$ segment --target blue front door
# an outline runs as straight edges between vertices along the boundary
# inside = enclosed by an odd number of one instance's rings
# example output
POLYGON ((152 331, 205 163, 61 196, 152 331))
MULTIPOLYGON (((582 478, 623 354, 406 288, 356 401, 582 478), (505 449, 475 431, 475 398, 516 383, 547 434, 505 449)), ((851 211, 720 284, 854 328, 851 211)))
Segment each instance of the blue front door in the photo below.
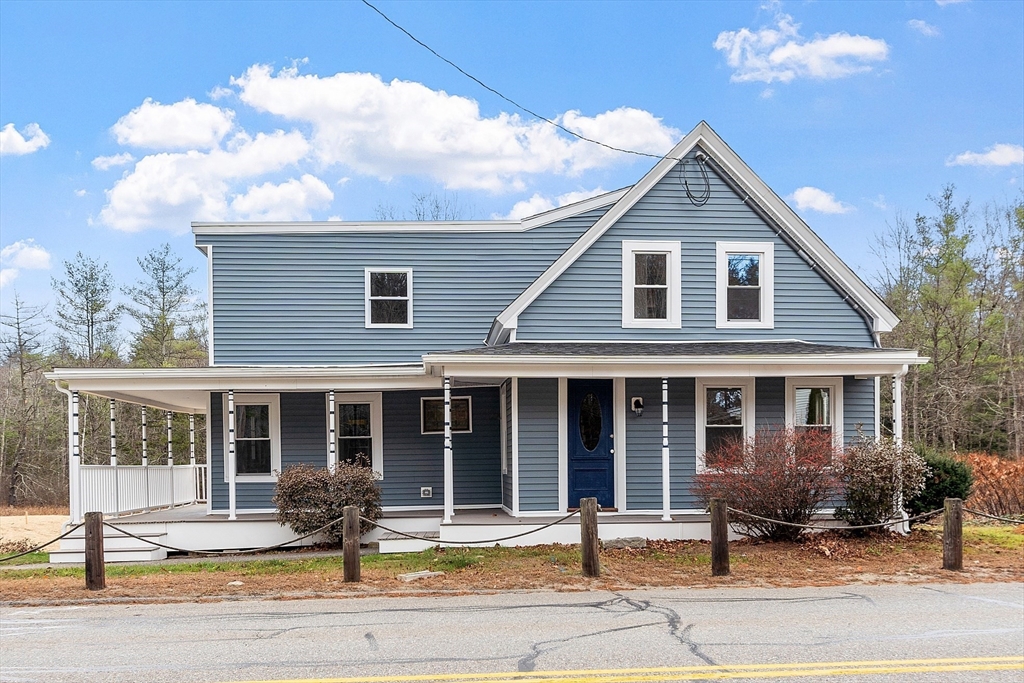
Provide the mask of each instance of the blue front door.
POLYGON ((568 437, 568 504, 570 508, 578 508, 581 498, 596 497, 599 505, 606 508, 614 506, 614 462, 612 380, 577 380, 569 379, 567 397, 568 437))

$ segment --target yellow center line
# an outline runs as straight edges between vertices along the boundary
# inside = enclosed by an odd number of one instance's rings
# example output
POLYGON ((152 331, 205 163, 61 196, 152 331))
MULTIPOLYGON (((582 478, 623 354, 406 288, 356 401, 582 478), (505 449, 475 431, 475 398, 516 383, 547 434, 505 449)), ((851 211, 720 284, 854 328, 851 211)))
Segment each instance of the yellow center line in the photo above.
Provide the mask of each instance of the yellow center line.
POLYGON ((242 682, 247 683, 415 683, 419 681, 501 683, 640 683, 663 681, 824 676, 972 671, 995 671, 1024 670, 1024 656, 1004 657, 914 659, 831 662, 815 662, 648 668, 476 673, 297 679, 282 679, 242 682))

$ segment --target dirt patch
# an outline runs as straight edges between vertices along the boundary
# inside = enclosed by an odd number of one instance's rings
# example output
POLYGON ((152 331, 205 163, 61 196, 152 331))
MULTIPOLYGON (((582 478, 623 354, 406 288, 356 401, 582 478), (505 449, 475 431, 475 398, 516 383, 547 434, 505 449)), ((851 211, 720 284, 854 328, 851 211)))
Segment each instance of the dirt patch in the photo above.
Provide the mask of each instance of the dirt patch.
POLYGON ((63 569, 0 572, 0 600, 19 603, 43 603, 103 599, 138 601, 219 600, 257 597, 287 599, 310 597, 396 595, 542 589, 567 591, 651 587, 823 586, 856 584, 937 582, 1024 581, 1024 534, 1008 529, 1006 538, 967 537, 963 573, 941 570, 941 537, 936 529, 917 530, 908 537, 884 536, 852 540, 836 534, 819 534, 800 543, 762 543, 746 540, 730 544, 732 573, 727 577, 711 578, 709 544, 697 541, 651 541, 645 549, 604 550, 601 555, 602 578, 589 580, 581 575, 579 547, 554 545, 524 548, 444 549, 406 555, 371 556, 364 558, 361 584, 343 584, 341 558, 263 560, 249 563, 206 562, 197 564, 130 567, 107 565, 107 590, 86 592, 81 570, 63 569), (409 584, 396 578, 401 573, 427 569, 446 573, 409 584))
POLYGON ((18 514, 19 508, 2 508, 0 516, 0 544, 14 544, 20 542, 26 542, 34 546, 53 539, 62 532, 61 526, 70 519, 68 514, 28 514, 24 512, 18 514))

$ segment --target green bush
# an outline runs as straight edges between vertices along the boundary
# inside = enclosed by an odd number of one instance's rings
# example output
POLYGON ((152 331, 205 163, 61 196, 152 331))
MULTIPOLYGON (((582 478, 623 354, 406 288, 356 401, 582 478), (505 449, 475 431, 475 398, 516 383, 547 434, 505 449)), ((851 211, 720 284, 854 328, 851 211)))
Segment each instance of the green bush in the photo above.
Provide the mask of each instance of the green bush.
MULTIPOLYGON (((363 517, 373 521, 382 517, 380 488, 377 483, 377 475, 368 467, 342 462, 332 472, 325 468, 317 468, 307 465, 299 465, 286 468, 279 477, 273 502, 277 509, 277 522, 290 527, 298 535, 308 534, 342 517, 344 507, 351 505, 358 506, 363 517)), ((324 532, 323 536, 335 543, 341 543, 343 539, 343 524, 339 521, 324 532)), ((361 534, 371 530, 372 525, 361 521, 361 534)))
POLYGON ((925 481, 924 489, 915 497, 909 501, 907 507, 910 514, 915 515, 942 508, 945 498, 959 498, 965 501, 970 494, 973 484, 973 477, 970 467, 965 463, 944 455, 932 452, 925 452, 924 459, 931 470, 925 481))
POLYGON ((924 487, 928 468, 923 458, 907 443, 897 445, 893 439, 887 438, 876 441, 871 437, 861 435, 855 443, 847 449, 842 467, 842 476, 844 487, 844 503, 836 509, 835 516, 853 526, 876 524, 898 519, 897 502, 902 498, 904 504, 918 495, 924 487))

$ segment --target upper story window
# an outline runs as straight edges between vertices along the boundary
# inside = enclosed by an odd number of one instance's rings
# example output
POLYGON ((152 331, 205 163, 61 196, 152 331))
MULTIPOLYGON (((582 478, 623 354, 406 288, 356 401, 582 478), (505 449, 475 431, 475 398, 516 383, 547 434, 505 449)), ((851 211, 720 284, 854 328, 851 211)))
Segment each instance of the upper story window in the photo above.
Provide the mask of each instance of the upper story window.
POLYGON ((770 329, 774 327, 774 245, 770 242, 716 242, 716 328, 741 328, 770 329))
MULTIPOLYGON (((239 481, 275 481, 281 468, 280 394, 234 394, 234 408, 235 472, 239 481)), ((223 396, 224 453, 226 462, 229 454, 229 408, 226 392, 223 396)), ((228 481, 228 468, 225 467, 225 481, 228 481)))
POLYGON ((680 328, 680 291, 681 287, 680 264, 680 243, 667 241, 633 241, 623 240, 622 245, 622 327, 627 328, 680 328))
POLYGON ((365 273, 365 328, 413 328, 413 281, 411 269, 376 269, 366 268, 365 273))

